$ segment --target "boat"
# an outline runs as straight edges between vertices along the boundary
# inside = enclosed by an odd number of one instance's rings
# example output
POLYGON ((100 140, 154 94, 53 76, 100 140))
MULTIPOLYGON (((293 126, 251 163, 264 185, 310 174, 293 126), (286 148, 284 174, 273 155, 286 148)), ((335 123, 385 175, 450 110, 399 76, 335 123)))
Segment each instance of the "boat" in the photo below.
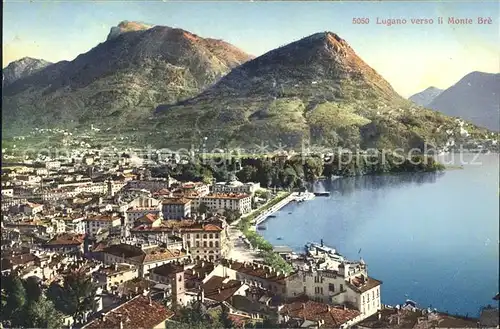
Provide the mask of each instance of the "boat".
POLYGON ((276 215, 270 215, 268 216, 266 217, 268 218, 276 218, 276 215))
POLYGON ((265 230, 268 229, 264 226, 257 226, 257 230, 265 230))
POLYGON ((314 192, 314 195, 317 196, 330 196, 330 192, 326 191, 324 192, 314 192))
POLYGON ((278 237, 277 240, 282 240, 283 238, 282 237, 278 237))
POLYGON ((291 212, 288 213, 289 215, 293 213, 291 212))

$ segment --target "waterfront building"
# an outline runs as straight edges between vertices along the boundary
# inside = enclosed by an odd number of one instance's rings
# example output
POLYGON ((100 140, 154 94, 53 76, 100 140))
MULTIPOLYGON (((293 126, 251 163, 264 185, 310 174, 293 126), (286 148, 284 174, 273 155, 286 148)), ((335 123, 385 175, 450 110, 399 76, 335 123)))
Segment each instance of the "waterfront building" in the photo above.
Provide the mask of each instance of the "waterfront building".
POLYGON ((253 195, 260 187, 260 183, 255 183, 251 182, 245 183, 235 180, 228 182, 219 182, 215 183, 212 187, 212 193, 225 193, 244 194, 248 194, 253 195))
POLYGON ((210 194, 205 196, 200 199, 200 203, 204 203, 210 211, 214 212, 223 213, 225 209, 236 211, 241 214, 245 214, 251 211, 251 194, 238 194, 230 193, 228 194, 210 194))
POLYGON ((309 250, 308 260, 297 269, 293 274, 286 278, 286 284, 287 298, 292 299, 301 296, 306 296, 315 301, 335 305, 342 305, 361 312, 361 319, 367 318, 381 309, 381 295, 380 290, 382 282, 368 276, 367 267, 363 260, 356 262, 347 260, 333 249, 322 245, 311 244, 309 250))

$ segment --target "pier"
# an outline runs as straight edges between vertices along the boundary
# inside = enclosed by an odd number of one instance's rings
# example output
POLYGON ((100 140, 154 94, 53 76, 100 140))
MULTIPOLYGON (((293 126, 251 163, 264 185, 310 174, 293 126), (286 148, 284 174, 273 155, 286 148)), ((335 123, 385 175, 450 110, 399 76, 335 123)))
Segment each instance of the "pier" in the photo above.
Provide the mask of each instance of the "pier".
POLYGON ((295 192, 279 202, 275 205, 274 205, 258 216, 252 221, 255 226, 257 226, 262 223, 271 215, 275 212, 279 210, 292 201, 295 201, 299 195, 299 193, 295 192))

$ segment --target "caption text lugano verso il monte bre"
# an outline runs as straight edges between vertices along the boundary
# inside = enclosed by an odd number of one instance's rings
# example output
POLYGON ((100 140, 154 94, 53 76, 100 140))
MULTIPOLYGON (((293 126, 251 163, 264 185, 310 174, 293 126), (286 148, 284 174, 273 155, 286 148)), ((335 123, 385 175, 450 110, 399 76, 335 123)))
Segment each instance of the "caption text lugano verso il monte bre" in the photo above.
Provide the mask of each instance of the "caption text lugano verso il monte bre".
POLYGON ((397 18, 393 17, 352 17, 352 24, 363 25, 371 24, 387 26, 404 25, 475 25, 489 25, 493 24, 493 17, 455 17, 452 16, 448 17, 417 17, 413 18, 405 17, 401 17, 397 18))

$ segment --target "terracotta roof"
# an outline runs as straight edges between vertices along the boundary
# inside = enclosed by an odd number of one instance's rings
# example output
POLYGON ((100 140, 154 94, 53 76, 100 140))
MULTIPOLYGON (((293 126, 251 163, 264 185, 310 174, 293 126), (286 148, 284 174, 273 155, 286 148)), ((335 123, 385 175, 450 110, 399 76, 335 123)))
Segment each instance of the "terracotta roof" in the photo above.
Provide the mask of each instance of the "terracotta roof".
POLYGON ((361 276, 357 277, 351 278, 350 284, 347 280, 348 287, 349 285, 354 290, 362 293, 374 288, 382 284, 382 281, 381 281, 368 277, 365 280, 364 276, 361 276))
POLYGON ((80 235, 74 234, 65 233, 56 236, 49 241, 44 245, 48 246, 69 245, 81 245, 84 241, 84 235, 80 235))
POLYGON ((187 285, 189 286, 193 286, 197 283, 201 283, 206 276, 213 271, 215 267, 214 263, 210 262, 202 261, 198 261, 195 266, 189 269, 185 270, 184 275, 185 280, 187 285))
POLYGON ((183 205, 191 202, 191 200, 184 198, 165 198, 164 200, 163 198, 162 204, 167 205, 165 204, 183 205))
POLYGON ((213 222, 205 222, 207 223, 200 222, 196 222, 193 220, 164 220, 160 225, 156 227, 152 227, 147 225, 140 225, 131 229, 131 232, 151 231, 152 232, 156 231, 159 232, 170 232, 174 230, 179 230, 193 232, 219 232, 223 230, 223 229, 219 223, 213 222))
POLYGON ((135 329, 139 328, 144 329, 148 329, 153 328, 170 318, 174 316, 174 312, 168 309, 160 303, 156 301, 150 301, 148 297, 139 295, 107 313, 103 319, 97 319, 82 327, 88 329, 98 329, 104 328, 109 329, 120 328, 120 321, 123 325, 123 329, 135 329))
POLYGON ((222 265, 230 268, 238 272, 243 273, 250 276, 258 277, 263 279, 280 283, 284 284, 283 280, 287 277, 283 273, 279 273, 270 269, 268 266, 260 265, 260 269, 258 264, 244 263, 225 259, 221 261, 222 265))
POLYGON ((112 245, 103 249, 102 253, 107 253, 130 260, 134 262, 142 264, 152 262, 168 260, 182 258, 187 255, 179 250, 170 250, 165 248, 157 247, 148 248, 144 250, 138 247, 132 245, 121 243, 123 244, 112 245))
POLYGON ((324 323, 323 326, 327 328, 337 328, 341 325, 355 318, 361 314, 359 311, 352 309, 345 309, 342 307, 336 307, 325 304, 312 301, 303 302, 296 302, 284 305, 280 312, 281 315, 287 315, 291 318, 298 318, 317 322, 323 319, 324 323))
POLYGON ((107 266, 98 270, 99 271, 95 272, 97 274, 110 275, 132 271, 136 269, 134 266, 127 264, 114 264, 116 265, 107 266))
POLYGON ((247 194, 227 193, 228 194, 220 193, 212 193, 214 194, 210 194, 203 197, 203 199, 242 199, 246 198, 251 197, 251 196, 247 194))
POLYGON ((228 317, 228 319, 232 321, 233 324, 237 327, 244 327, 246 323, 252 320, 251 318, 246 317, 238 315, 233 314, 229 314, 228 317))
POLYGON ((29 253, 26 254, 14 255, 2 257, 1 261, 2 269, 9 269, 13 267, 14 266, 20 265, 24 265, 28 263, 36 261, 39 258, 33 254, 29 253))
POLYGON ((89 221, 113 221, 121 218, 116 216, 110 215, 106 215, 100 214, 90 217, 88 217, 84 220, 89 221))
POLYGON ((151 271, 151 272, 157 275, 167 277, 173 274, 183 272, 184 270, 184 266, 180 264, 168 263, 155 268, 151 271))
POLYGON ((225 279, 219 276, 212 276, 209 280, 202 285, 202 289, 204 290, 205 298, 221 302, 225 301, 234 295, 238 289, 240 289, 243 284, 241 281, 235 280, 230 280, 226 283, 222 283, 225 279))
POLYGON ((146 214, 137 219, 137 222, 149 224, 154 223, 157 219, 158 221, 159 215, 157 214, 151 213, 147 213, 149 214, 146 214))

